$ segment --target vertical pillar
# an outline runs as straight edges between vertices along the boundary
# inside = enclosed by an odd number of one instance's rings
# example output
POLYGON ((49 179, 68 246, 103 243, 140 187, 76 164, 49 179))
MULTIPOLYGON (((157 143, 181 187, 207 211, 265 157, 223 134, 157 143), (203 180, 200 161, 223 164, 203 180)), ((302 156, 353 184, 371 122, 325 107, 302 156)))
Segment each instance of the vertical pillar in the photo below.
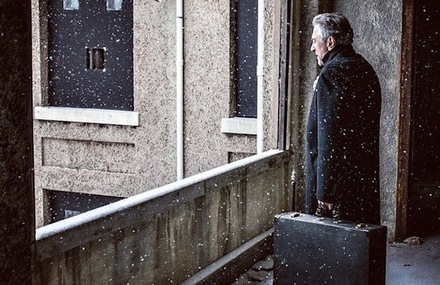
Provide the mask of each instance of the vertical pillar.
POLYGON ((32 131, 31 52, 31 0, 0 0, 0 284, 32 284, 33 244, 35 228, 34 223, 33 177, 32 169, 33 165, 32 131))
MULTIPOLYGON (((387 227, 395 228, 395 235, 388 238, 395 240, 402 240, 406 237, 408 228, 408 199, 410 164, 411 142, 411 98, 413 89, 415 64, 414 54, 415 50, 414 46, 414 34, 415 30, 414 23, 415 17, 414 12, 415 0, 403 0, 403 17, 401 59, 401 79, 399 105, 398 135, 397 150, 397 163, 398 161, 397 174, 395 224, 387 227)), ((383 220, 387 217, 382 217, 383 220)))

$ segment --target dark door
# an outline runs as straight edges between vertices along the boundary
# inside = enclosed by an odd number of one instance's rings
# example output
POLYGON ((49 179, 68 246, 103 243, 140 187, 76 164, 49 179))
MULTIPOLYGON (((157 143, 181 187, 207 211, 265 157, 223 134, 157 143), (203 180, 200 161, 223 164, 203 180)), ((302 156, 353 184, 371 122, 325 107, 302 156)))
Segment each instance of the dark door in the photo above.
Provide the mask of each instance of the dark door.
POLYGON ((411 147, 410 186, 409 191, 408 226, 409 234, 425 235, 439 230, 440 224, 440 103, 440 1, 418 0, 415 4, 415 21, 414 72, 415 78, 411 103, 411 128, 412 132, 411 147))
POLYGON ((106 205, 123 199, 119 197, 104 196, 98 195, 94 195, 83 193, 68 192, 58 191, 47 191, 48 199, 48 203, 50 215, 48 223, 52 223, 58 221, 83 213, 106 205))
POLYGON ((49 105, 54 106, 107 109, 124 110, 133 110, 133 8, 132 0, 49 0, 49 105))

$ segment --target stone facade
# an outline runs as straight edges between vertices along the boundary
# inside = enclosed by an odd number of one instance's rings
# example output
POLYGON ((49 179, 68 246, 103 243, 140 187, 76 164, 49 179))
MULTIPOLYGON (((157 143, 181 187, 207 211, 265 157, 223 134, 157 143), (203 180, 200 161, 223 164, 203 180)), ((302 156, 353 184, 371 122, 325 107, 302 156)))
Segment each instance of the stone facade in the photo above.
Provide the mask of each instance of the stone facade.
MULTIPOLYGON (((233 117, 233 38, 231 30, 234 20, 232 5, 234 1, 227 0, 211 1, 184 1, 183 57, 184 61, 183 96, 183 140, 178 142, 176 111, 176 1, 133 1, 134 110, 130 113, 135 119, 126 125, 39 119, 34 119, 35 164, 37 211, 37 224, 41 226, 48 216, 43 207, 47 202, 47 190, 88 193, 116 197, 127 197, 175 181, 179 170, 177 144, 183 143, 183 174, 187 177, 256 153, 258 140, 254 132, 233 133, 224 131, 223 120, 233 117)), ((315 1, 294 1, 289 4, 291 21, 288 64, 287 147, 292 153, 291 170, 295 177, 295 208, 302 211, 304 203, 304 133, 312 83, 318 72, 314 55, 310 51, 311 20, 315 14, 328 11, 341 11, 351 22, 355 31, 354 48, 372 63, 379 76, 383 94, 382 115, 381 170, 382 222, 389 227, 389 236, 394 238, 399 208, 405 208, 396 198, 404 192, 398 189, 398 147, 400 120, 401 73, 403 1, 368 3, 360 1, 315 1)), ((282 39, 282 8, 288 1, 266 1, 264 3, 264 59, 262 72, 263 84, 263 150, 277 148, 279 128, 278 124, 282 39)), ((35 114, 41 106, 46 112, 48 80, 47 53, 48 30, 46 1, 32 1, 33 21, 33 87, 35 114)), ((253 129, 257 122, 251 120, 238 126, 253 129)), ((99 113, 98 117, 108 115, 99 113)))
MULTIPOLYGON (((93 110, 62 110, 60 115, 48 105, 48 84, 51 75, 48 69, 48 44, 49 40, 48 1, 32 1, 33 21, 33 83, 36 196, 37 226, 41 226, 49 220, 48 199, 49 191, 75 192, 117 197, 127 197, 175 181, 177 177, 177 169, 176 68, 176 1, 135 1, 133 3, 133 82, 134 110, 122 113, 93 110), (110 122, 101 118, 113 118, 118 116, 122 119, 110 122), (74 119, 66 118, 66 112, 73 113, 74 119)), ((222 132, 222 119, 230 118, 233 112, 232 85, 231 16, 233 1, 185 1, 183 38, 184 66, 183 143, 184 178, 256 153, 256 134, 234 134, 222 132)), ((280 4, 265 0, 264 53, 264 149, 277 148, 279 54, 280 4)), ((251 119, 251 125, 256 125, 256 119, 251 119)))

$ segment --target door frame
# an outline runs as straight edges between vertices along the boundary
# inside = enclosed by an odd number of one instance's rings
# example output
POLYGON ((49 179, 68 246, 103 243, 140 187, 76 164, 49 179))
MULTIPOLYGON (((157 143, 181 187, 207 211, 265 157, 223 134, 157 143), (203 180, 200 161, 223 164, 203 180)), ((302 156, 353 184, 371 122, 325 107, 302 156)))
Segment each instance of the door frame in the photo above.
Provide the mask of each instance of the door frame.
POLYGON ((403 0, 402 27, 401 69, 400 81, 401 85, 399 101, 398 120, 397 165, 396 206, 396 213, 395 236, 395 240, 401 240, 405 238, 407 234, 408 224, 408 201, 410 162, 410 156, 411 146, 410 142, 411 134, 411 99, 413 90, 414 72, 414 60, 413 56, 415 15, 414 12, 414 0, 403 0))

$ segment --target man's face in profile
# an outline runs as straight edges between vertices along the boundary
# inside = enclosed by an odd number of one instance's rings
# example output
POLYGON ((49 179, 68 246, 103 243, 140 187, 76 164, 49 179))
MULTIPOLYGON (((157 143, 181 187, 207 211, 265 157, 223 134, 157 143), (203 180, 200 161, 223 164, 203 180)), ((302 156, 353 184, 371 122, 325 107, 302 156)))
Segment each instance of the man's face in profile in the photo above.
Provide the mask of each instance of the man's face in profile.
POLYGON ((320 35, 320 30, 319 26, 315 26, 313 32, 312 36, 312 40, 311 51, 314 52, 317 57, 318 64, 319 66, 323 66, 323 59, 329 50, 327 43, 327 41, 323 41, 320 35))

